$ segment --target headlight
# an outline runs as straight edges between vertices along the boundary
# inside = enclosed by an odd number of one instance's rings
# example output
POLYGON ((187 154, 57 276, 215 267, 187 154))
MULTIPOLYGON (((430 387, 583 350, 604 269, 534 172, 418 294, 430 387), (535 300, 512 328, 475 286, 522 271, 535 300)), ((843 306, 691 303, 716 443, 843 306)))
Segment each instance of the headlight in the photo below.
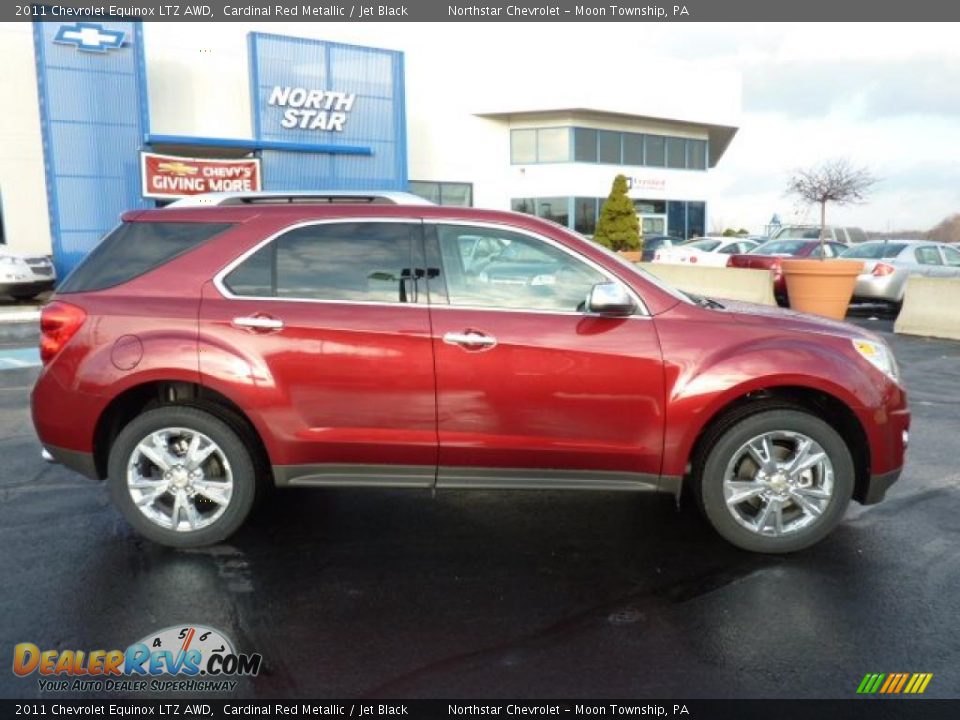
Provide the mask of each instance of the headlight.
POLYGON ((900 375, 898 366, 892 352, 885 343, 858 339, 852 341, 854 347, 860 355, 878 369, 896 382, 899 382, 900 375))
POLYGON ((13 266, 19 264, 19 258, 12 256, 0 256, 0 265, 8 265, 13 266))

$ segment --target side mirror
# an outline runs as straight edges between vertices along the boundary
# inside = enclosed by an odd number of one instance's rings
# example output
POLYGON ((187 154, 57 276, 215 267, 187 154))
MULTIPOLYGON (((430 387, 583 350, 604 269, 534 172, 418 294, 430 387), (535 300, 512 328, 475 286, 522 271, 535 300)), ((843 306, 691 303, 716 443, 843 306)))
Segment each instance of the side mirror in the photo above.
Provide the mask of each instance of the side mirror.
POLYGON ((637 309, 636 302, 624 286, 616 282, 595 284, 591 289, 586 302, 586 312, 609 316, 625 316, 632 315, 637 309))

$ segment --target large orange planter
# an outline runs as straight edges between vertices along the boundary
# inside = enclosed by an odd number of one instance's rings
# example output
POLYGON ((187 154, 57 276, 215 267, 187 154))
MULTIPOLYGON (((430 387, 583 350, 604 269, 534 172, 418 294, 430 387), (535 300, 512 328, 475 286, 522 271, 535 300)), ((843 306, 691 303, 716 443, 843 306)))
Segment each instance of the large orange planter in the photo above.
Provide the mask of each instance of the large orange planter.
POLYGON ((781 264, 786 281, 790 307, 799 311, 815 314, 839 320, 844 319, 853 293, 857 277, 863 269, 863 263, 859 261, 832 259, 834 260, 784 259, 781 264))

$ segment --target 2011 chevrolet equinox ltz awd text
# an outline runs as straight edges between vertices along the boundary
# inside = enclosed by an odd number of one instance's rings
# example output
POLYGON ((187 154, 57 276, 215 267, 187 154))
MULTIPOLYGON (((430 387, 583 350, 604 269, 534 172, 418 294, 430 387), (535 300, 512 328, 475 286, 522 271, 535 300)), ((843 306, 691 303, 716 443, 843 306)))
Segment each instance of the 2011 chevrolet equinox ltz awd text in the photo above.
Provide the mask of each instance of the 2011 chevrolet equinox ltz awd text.
POLYGON ((851 498, 866 504, 880 501, 903 467, 909 422, 907 401, 891 351, 878 336, 849 325, 773 308, 708 299, 679 292, 572 231, 534 217, 499 211, 376 202, 256 202, 249 199, 131 212, 75 269, 42 312, 42 370, 32 394, 33 419, 47 457, 95 479, 106 479, 114 502, 138 532, 159 543, 186 548, 223 541, 243 524, 261 490, 271 486, 302 486, 653 491, 692 495, 717 533, 740 548, 767 553, 795 552, 820 540, 839 523, 851 498))

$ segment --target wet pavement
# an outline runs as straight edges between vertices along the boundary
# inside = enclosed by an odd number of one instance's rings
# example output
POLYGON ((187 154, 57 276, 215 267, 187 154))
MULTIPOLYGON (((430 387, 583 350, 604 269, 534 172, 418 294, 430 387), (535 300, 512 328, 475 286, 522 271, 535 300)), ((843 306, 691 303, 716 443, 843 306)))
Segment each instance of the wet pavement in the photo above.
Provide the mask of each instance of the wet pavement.
MULTIPOLYGON (((855 322, 886 332, 900 360, 914 411, 909 466, 884 503, 867 508, 853 504, 840 529, 816 547, 789 557, 754 556, 725 545, 688 506, 678 512, 668 498, 647 495, 504 492, 453 493, 355 490, 289 490, 277 492, 229 544, 191 553, 160 548, 136 536, 111 506, 103 487, 41 460, 29 417, 28 394, 36 368, 0 370, 0 665, 9 664, 14 643, 30 641, 44 648, 120 648, 168 625, 198 623, 221 629, 245 652, 263 653, 265 668, 258 678, 240 683, 238 695, 261 697, 669 697, 851 697, 867 672, 933 672, 926 697, 960 696, 960 464, 956 459, 960 429, 960 344, 890 335, 890 319, 871 320, 866 311, 855 322)), ((36 682, 0 669, 0 697, 41 698, 36 682)), ((0 326, 0 347, 23 347, 26 335, 11 339, 0 326)))

